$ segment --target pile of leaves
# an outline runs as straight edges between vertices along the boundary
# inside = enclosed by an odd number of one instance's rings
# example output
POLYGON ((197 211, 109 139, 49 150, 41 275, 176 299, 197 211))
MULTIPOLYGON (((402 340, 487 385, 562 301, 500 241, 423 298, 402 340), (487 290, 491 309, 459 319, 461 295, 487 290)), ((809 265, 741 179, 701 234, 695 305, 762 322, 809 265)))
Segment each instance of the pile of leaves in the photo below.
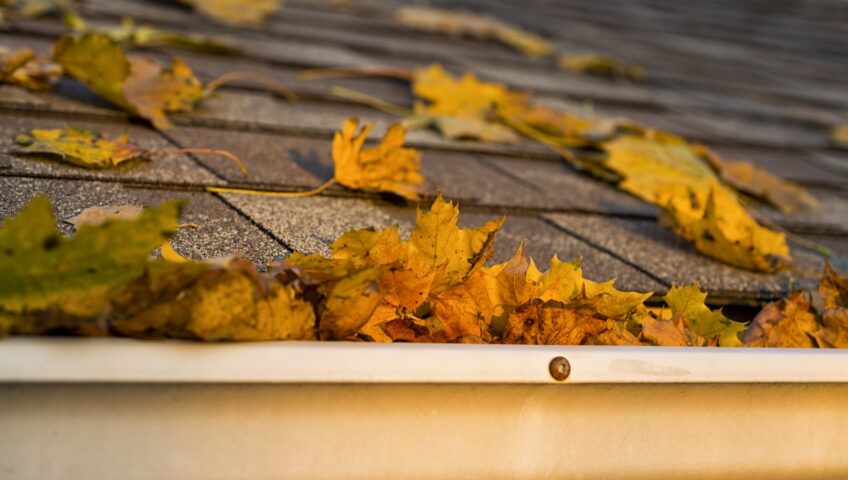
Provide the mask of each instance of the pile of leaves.
POLYGON ((162 260, 149 255, 176 231, 182 204, 173 201, 151 209, 123 208, 73 218, 77 233, 67 238, 58 232, 48 199, 43 195, 37 197, 0 229, 0 327, 6 334, 39 334, 118 335, 142 338, 177 338, 207 340, 332 340, 530 344, 659 345, 695 346, 796 345, 807 334, 810 346, 848 347, 848 280, 827 269, 820 290, 825 310, 818 316, 794 296, 766 307, 750 329, 703 304, 707 296, 696 285, 672 288, 664 299, 669 308, 651 309, 643 304, 651 294, 616 290, 612 281, 600 283, 583 278, 580 261, 562 262, 554 256, 547 271, 541 272, 520 246, 508 262, 486 266, 504 218, 494 219, 477 228, 458 228, 459 207, 438 197, 428 212, 418 211, 415 227, 407 239, 402 239, 397 228, 351 230, 333 241, 331 258, 295 253, 284 261, 272 263, 266 272, 257 271, 252 263, 233 257, 201 262, 168 255, 162 260))

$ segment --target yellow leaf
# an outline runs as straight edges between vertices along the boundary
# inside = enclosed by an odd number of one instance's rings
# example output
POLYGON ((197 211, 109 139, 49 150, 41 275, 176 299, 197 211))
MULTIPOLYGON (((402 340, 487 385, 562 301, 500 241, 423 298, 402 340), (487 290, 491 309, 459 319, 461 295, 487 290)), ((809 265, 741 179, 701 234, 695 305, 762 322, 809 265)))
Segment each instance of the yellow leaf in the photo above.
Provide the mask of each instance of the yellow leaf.
POLYGON ((154 61, 146 58, 128 57, 114 41, 104 35, 87 33, 79 36, 65 35, 54 46, 54 59, 73 77, 107 100, 116 105, 151 121, 155 127, 161 130, 167 129, 171 125, 164 113, 173 111, 187 112, 192 110, 194 104, 203 97, 202 86, 185 63, 178 59, 174 59, 170 69, 165 70, 154 61))
POLYGON ((169 262, 176 263, 186 263, 191 260, 183 256, 174 249, 170 241, 165 241, 160 248, 161 252, 162 259, 169 262))
POLYGON ((27 48, 12 50, 0 46, 0 83, 4 83, 22 86, 32 91, 46 90, 51 88, 53 82, 62 76, 63 72, 60 66, 41 57, 36 57, 33 51, 27 48))
POLYGON ((381 298, 376 282, 383 270, 379 268, 372 268, 359 271, 343 278, 331 286, 327 293, 323 312, 320 319, 319 327, 322 339, 343 339, 355 333, 368 322, 380 302, 381 298))
POLYGON ((434 282, 434 290, 439 291, 464 280, 474 271, 482 266, 492 255, 495 235, 503 224, 504 218, 490 221, 478 228, 457 228, 459 209, 453 203, 444 201, 440 195, 434 202, 429 212, 417 211, 415 227, 410 235, 409 242, 420 256, 424 264, 432 269, 445 268, 434 282))
POLYGON ((202 98, 203 90, 200 81, 195 78, 191 70, 182 60, 175 58, 172 62, 171 69, 163 70, 159 64, 149 58, 134 58, 130 57, 131 75, 125 80, 123 91, 127 100, 139 115, 150 120, 158 130, 167 130, 171 125, 165 113, 170 112, 188 112, 192 111, 194 104, 202 98))
POLYGON ((200 13, 222 23, 238 26, 258 27, 265 21, 266 17, 280 9, 280 0, 179 0, 191 6, 200 13))
POLYGON ((831 142, 834 146, 845 149, 848 149, 848 124, 841 124, 843 125, 838 125, 833 128, 830 136, 831 142))
POLYGON ((114 167, 131 160, 138 159, 144 159, 147 153, 135 144, 131 143, 126 134, 113 139, 104 138, 101 134, 87 130, 66 127, 46 130, 38 129, 33 130, 28 134, 21 134, 16 137, 17 153, 23 153, 44 154, 54 156, 65 162, 84 167, 98 169, 114 167))
POLYGON ((442 33, 453 36, 466 36, 482 40, 495 40, 512 47, 529 56, 546 56, 552 51, 552 45, 538 35, 512 26, 494 18, 463 11, 455 11, 424 7, 404 7, 398 9, 395 14, 396 20, 404 26, 418 30, 434 33, 442 33))
POLYGON ((709 192, 704 208, 679 207, 687 204, 693 195, 678 193, 675 201, 671 201, 665 211, 677 233, 693 242, 697 250, 711 257, 732 265, 751 270, 770 272, 778 270, 790 263, 789 250, 784 234, 762 227, 745 211, 734 197, 721 186, 714 184, 709 192))
POLYGON ((596 308, 599 313, 611 318, 624 318, 631 314, 643 306, 644 301, 651 297, 652 292, 644 292, 646 293, 621 291, 614 287, 615 279, 604 282, 595 282, 588 280, 583 280, 584 293, 587 298, 597 297, 597 303, 596 308))
POLYGON ((412 88, 415 96, 429 102, 425 107, 419 107, 419 112, 434 115, 473 118, 484 120, 492 118, 494 113, 494 106, 511 102, 516 94, 501 84, 479 81, 473 73, 467 73, 458 80, 445 70, 438 64, 433 64, 428 67, 414 70, 412 88))
POLYGON ((560 302, 552 301, 544 302, 540 300, 534 300, 515 309, 509 316, 502 342, 508 344, 561 345, 577 345, 584 344, 590 337, 602 333, 607 327, 606 319, 595 311, 590 302, 580 301, 564 304, 560 302))
POLYGON ((335 179, 344 186, 361 190, 390 192, 411 200, 418 199, 420 186, 423 182, 423 177, 420 173, 420 153, 414 149, 402 147, 406 131, 400 124, 391 125, 379 145, 372 148, 362 148, 372 124, 367 124, 357 135, 358 119, 349 119, 344 122, 342 131, 336 133, 333 141, 332 154, 335 164, 335 179))
POLYGON ((812 347, 816 346, 813 339, 819 327, 814 314, 811 310, 809 295, 803 292, 797 292, 784 299, 768 304, 757 314, 748 330, 743 333, 743 340, 746 345, 757 347, 812 347))
POLYGON ((689 286, 679 287, 672 287, 663 299, 670 306, 673 316, 682 318, 682 323, 696 335, 709 340, 718 337, 719 344, 723 346, 736 346, 740 344, 737 334, 744 328, 744 324, 730 320, 719 310, 711 310, 704 304, 708 294, 701 291, 698 283, 689 286))
POLYGON ((175 264, 162 262, 152 266, 149 274, 140 278, 115 296, 113 307, 117 319, 110 324, 120 334, 136 337, 164 337, 198 339, 210 341, 227 340, 232 341, 297 340, 314 338, 315 315, 312 305, 299 298, 293 288, 257 272, 251 263, 243 260, 233 260, 224 266, 193 262, 175 264))
POLYGON ((726 161, 705 146, 695 145, 697 149, 709 162, 725 182, 737 190, 763 200, 779 209, 784 213, 790 214, 805 210, 813 210, 819 207, 818 201, 799 185, 784 180, 748 162, 742 161, 726 161))
POLYGON ((644 77, 644 72, 642 68, 611 57, 592 53, 586 54, 563 54, 558 57, 558 66, 563 69, 579 73, 615 78, 624 78, 636 81, 640 80, 644 77))

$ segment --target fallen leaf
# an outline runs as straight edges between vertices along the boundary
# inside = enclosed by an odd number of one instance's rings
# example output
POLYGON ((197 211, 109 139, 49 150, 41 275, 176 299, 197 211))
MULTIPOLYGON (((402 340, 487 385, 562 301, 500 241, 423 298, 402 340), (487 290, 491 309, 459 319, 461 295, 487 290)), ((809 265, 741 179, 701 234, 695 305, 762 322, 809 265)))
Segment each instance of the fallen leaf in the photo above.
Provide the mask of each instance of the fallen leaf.
POLYGON ((848 348, 848 277, 838 274, 826 261, 823 275, 818 287, 818 293, 822 299, 824 308, 821 314, 821 322, 822 328, 817 334, 816 338, 822 346, 841 348, 848 348))
POLYGON ((150 262, 148 273, 122 288, 112 298, 113 317, 110 321, 110 328, 123 335, 142 338, 179 338, 217 341, 305 340, 315 338, 315 314, 311 304, 299 298, 293 287, 280 281, 271 274, 257 272, 252 263, 234 258, 223 265, 195 262, 170 263, 166 262, 150 262))
MULTIPOLYGON (((721 310, 710 310, 705 303, 707 296, 706 292, 701 291, 700 287, 697 283, 692 285, 681 287, 673 286, 663 298, 670 308, 675 319, 684 327, 683 332, 685 336, 687 329, 697 336, 709 340, 717 339, 720 346, 739 346, 741 343, 737 335, 745 325, 739 322, 734 322, 726 317, 721 310)), ((691 346, 692 339, 690 336, 687 340, 691 346)))
POLYGON ((602 332, 606 329, 606 319, 595 311, 590 301, 579 301, 566 304, 554 301, 544 302, 540 300, 535 300, 515 308, 509 316, 502 342, 508 344, 561 345, 577 345, 584 344, 589 338, 602 332))
POLYGON ((279 10, 280 6, 279 0, 179 0, 183 3, 191 6, 198 12, 221 23, 239 26, 258 27, 265 21, 268 16, 279 10))
POLYGON ((809 295, 804 292, 797 292, 784 299, 770 303, 761 310, 754 319, 750 327, 744 333, 742 339, 746 345, 756 347, 798 347, 807 348, 817 346, 814 340, 815 334, 819 328, 811 308, 809 295))
POLYGON ((725 182, 737 190, 765 201, 787 214, 808 210, 815 210, 819 206, 818 201, 799 185, 784 180, 748 162, 742 161, 726 161, 706 147, 698 146, 700 151, 725 182))
POLYGON ((836 147, 844 149, 848 149, 848 124, 844 124, 833 127, 831 131, 830 139, 832 144, 836 147))
POLYGON ((548 55, 552 49, 552 45, 540 36, 513 26, 491 17, 479 15, 464 11, 447 10, 425 7, 403 7, 396 10, 395 18, 400 24, 413 29, 433 33, 440 33, 455 36, 464 36, 482 40, 495 40, 522 52, 529 56, 538 57, 548 55))
POLYGON ((358 134, 358 118, 345 120, 342 131, 336 133, 333 140, 332 155, 335 165, 335 179, 341 184, 350 188, 368 191, 389 192, 411 200, 419 199, 420 186, 424 180, 419 171, 421 154, 413 148, 402 148, 406 131, 400 124, 390 125, 379 145, 371 148, 362 148, 373 125, 368 123, 358 134))
POLYGON ((119 25, 110 27, 92 27, 83 21, 70 25, 76 33, 88 33, 106 36, 117 43, 142 47, 172 46, 199 51, 215 53, 233 53, 239 50, 237 46, 230 42, 216 38, 199 35, 175 32, 164 30, 148 25, 136 25, 132 18, 124 17, 119 25))
POLYGON ((733 193, 724 187, 701 153, 701 149, 676 136, 657 132, 650 132, 644 136, 624 135, 602 144, 607 156, 603 165, 625 177, 619 184, 620 188, 663 208, 666 216, 678 234, 693 242, 697 250, 713 258, 739 267, 757 271, 776 271, 789 263, 789 250, 784 234, 762 227, 742 207, 733 193))
POLYGON ((148 254, 176 230, 181 204, 173 202, 143 211, 135 221, 112 220, 100 225, 82 225, 73 237, 65 238, 59 235, 47 196, 40 195, 33 200, 16 216, 6 221, 0 231, 0 250, 6 253, 0 257, 0 311, 21 317, 12 330, 24 333, 35 333, 74 324, 97 323, 97 316, 108 306, 115 289, 141 276, 147 268, 148 254))
POLYGON ((179 59, 174 59, 170 69, 164 69, 151 59, 126 56, 119 46, 111 39, 103 35, 87 33, 79 36, 65 35, 54 46, 54 59, 64 68, 67 73, 113 104, 145 118, 151 121, 157 129, 163 130, 171 127, 166 112, 189 112, 203 96, 202 86, 187 65, 179 59))
POLYGON ((761 226, 741 207, 735 197, 723 187, 716 184, 710 190, 704 207, 692 207, 695 195, 691 192, 678 194, 670 200, 664 211, 676 232, 683 237, 693 242, 697 250, 706 255, 732 265, 755 271, 772 272, 785 268, 791 261, 785 235, 781 232, 774 231, 761 226))
POLYGON ((558 57, 558 66, 563 69, 574 72, 607 77, 615 79, 623 78, 635 81, 641 80, 644 76, 644 72, 642 68, 611 57, 592 53, 585 54, 563 54, 558 57))
POLYGON ((36 129, 27 134, 21 134, 16 137, 17 148, 15 153, 44 154, 54 156, 68 163, 87 168, 102 169, 114 167, 131 160, 145 158, 146 152, 136 145, 130 142, 126 134, 113 139, 106 138, 99 133, 81 129, 71 128, 58 128, 56 129, 36 129))
POLYGON ((119 205, 117 206, 96 206, 85 208, 78 214, 65 220, 72 225, 77 231, 84 225, 98 226, 110 221, 116 220, 121 221, 132 221, 138 219, 144 210, 143 207, 136 205, 119 205))
POLYGON ((53 82, 63 75, 62 67, 44 58, 36 56, 32 50, 27 48, 13 50, 0 46, 0 83, 3 83, 22 86, 32 91, 46 90, 52 87, 53 82))

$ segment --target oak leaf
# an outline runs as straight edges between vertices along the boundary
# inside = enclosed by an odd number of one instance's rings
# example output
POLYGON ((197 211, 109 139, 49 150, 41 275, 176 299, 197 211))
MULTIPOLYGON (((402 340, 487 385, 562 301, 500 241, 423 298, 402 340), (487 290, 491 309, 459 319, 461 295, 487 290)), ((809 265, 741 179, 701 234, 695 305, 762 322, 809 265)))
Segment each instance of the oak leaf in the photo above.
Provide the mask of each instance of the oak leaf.
POLYGON ((346 119, 341 131, 336 133, 333 141, 332 154, 335 165, 335 179, 341 184, 350 188, 368 191, 377 191, 390 192, 411 200, 417 200, 423 177, 419 171, 421 154, 414 149, 402 147, 406 131, 399 123, 389 127, 380 143, 376 147, 362 148, 373 125, 369 123, 357 134, 358 119, 346 119))
POLYGON ((113 104, 150 120, 157 129, 164 130, 171 126, 166 112, 188 112, 203 96, 203 88, 188 66, 181 59, 174 59, 170 69, 164 69, 151 59, 127 56, 114 41, 103 35, 87 33, 79 36, 65 35, 55 44, 53 57, 65 70, 70 75, 113 104))
POLYGON ((537 57, 548 55, 554 47, 539 35, 518 28, 491 17, 478 15, 469 12, 448 10, 425 7, 402 7, 395 11, 395 18, 400 24, 413 29, 434 33, 441 33, 453 36, 465 36, 483 40, 495 40, 518 50, 529 56, 537 57))
POLYGON ((113 139, 106 138, 102 134, 86 130, 66 127, 54 129, 36 129, 27 134, 21 134, 16 137, 17 148, 15 153, 44 154, 54 156, 67 163, 87 168, 102 169, 114 167, 128 161, 144 158, 147 152, 129 141, 128 135, 122 135, 113 139))

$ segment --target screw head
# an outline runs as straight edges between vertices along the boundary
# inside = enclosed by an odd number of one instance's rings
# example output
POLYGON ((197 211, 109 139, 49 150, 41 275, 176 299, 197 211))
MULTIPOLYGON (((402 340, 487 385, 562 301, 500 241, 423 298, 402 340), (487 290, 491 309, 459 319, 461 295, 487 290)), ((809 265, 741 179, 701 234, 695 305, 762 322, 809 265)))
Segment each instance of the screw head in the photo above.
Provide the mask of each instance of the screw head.
POLYGON ((559 356, 552 359, 549 364, 549 372, 552 378, 558 381, 565 381, 569 377, 571 370, 571 366, 567 359, 561 356, 559 356))

